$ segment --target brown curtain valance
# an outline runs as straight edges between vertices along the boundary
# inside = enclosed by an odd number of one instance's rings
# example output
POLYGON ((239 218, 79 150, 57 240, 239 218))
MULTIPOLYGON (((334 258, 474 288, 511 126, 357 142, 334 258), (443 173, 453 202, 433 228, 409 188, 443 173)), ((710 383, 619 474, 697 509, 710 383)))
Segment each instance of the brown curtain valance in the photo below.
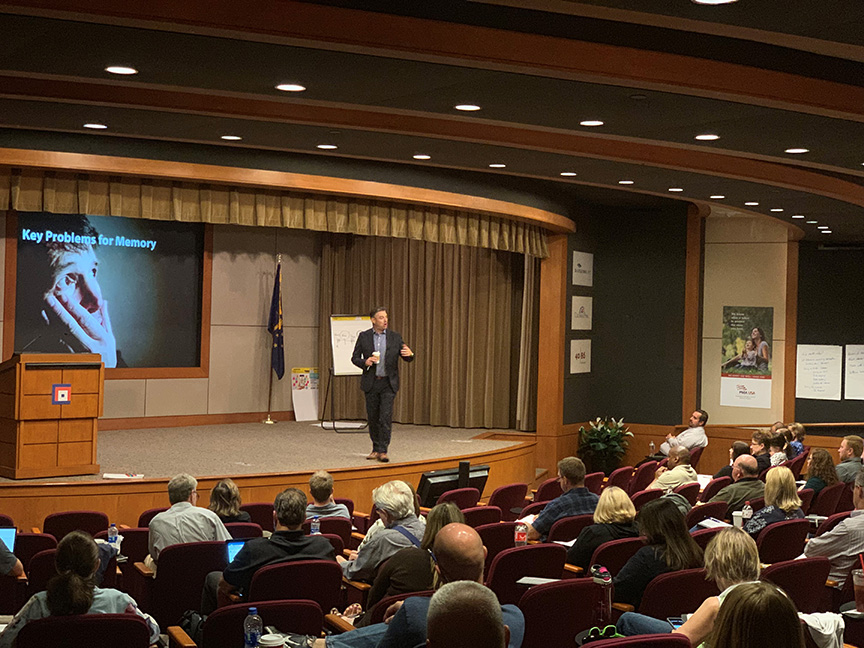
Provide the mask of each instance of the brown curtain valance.
POLYGON ((30 169, 0 168, 0 210, 34 211, 104 215, 161 220, 291 228, 452 244, 514 252, 541 258, 548 256, 545 232, 540 227, 483 213, 347 197, 310 194, 298 192, 161 180, 142 177, 115 176, 30 169))

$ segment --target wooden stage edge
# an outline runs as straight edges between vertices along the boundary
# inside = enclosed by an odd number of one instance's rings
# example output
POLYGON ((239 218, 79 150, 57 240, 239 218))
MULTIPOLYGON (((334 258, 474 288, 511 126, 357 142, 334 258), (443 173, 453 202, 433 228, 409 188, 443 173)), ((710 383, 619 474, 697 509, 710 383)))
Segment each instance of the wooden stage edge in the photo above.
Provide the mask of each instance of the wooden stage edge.
MULTIPOLYGON (((105 512, 111 521, 135 527, 140 513, 149 508, 168 506, 167 487, 168 478, 126 481, 110 480, 71 482, 3 483, 0 487, 0 512, 12 517, 19 529, 29 531, 32 526, 41 527, 44 518, 51 512, 86 509, 105 512)), ((534 447, 536 442, 534 434, 484 432, 474 438, 515 440, 520 442, 503 449, 415 462, 380 464, 330 470, 335 482, 334 496, 354 499, 356 510, 371 510, 371 490, 388 480, 401 479, 417 485, 423 472, 456 466, 460 460, 468 460, 473 464, 489 464, 490 474, 484 493, 485 498, 497 487, 512 482, 535 483, 534 447)), ((277 494, 285 488, 296 487, 308 494, 308 480, 315 468, 305 471, 244 475, 222 475, 199 477, 199 505, 206 507, 209 502, 209 492, 219 479, 229 476, 238 484, 244 503, 272 502, 277 494)))

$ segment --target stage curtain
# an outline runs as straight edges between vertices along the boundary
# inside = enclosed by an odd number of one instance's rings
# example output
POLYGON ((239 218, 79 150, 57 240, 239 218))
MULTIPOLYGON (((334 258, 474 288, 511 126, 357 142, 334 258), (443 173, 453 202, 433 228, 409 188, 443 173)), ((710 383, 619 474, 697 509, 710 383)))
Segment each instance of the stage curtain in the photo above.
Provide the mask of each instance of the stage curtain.
MULTIPOLYGON (((535 406, 525 406, 517 422, 517 393, 524 393, 526 401, 536 397, 536 368, 519 369, 526 361, 519 344, 524 323, 521 314, 525 264, 523 255, 474 247, 400 239, 331 234, 324 236, 321 265, 319 356, 322 396, 328 381, 331 362, 329 319, 331 314, 367 314, 373 305, 387 307, 391 328, 399 333, 419 358, 415 363, 400 363, 400 391, 394 406, 395 422, 462 427, 533 429, 535 406)), ((365 418, 365 404, 357 376, 333 378, 331 398, 335 398, 335 418, 365 418)), ((536 341, 536 316, 529 320, 536 341)), ((526 292, 536 295, 536 286, 526 292)))
POLYGON ((326 232, 445 243, 513 252, 543 258, 548 256, 545 231, 540 227, 487 214, 454 210, 425 205, 416 205, 282 191, 130 177, 117 177, 27 169, 0 168, 0 209, 117 216, 134 218, 305 229, 326 232))

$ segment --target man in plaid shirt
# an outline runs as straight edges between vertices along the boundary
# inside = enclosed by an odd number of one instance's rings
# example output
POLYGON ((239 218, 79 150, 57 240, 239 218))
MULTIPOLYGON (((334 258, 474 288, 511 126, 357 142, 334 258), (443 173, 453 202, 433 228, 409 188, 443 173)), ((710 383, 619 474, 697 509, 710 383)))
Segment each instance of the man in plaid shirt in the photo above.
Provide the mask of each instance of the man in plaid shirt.
POLYGON ((578 457, 564 457, 558 464, 558 478, 563 491, 562 495, 548 503, 532 524, 528 524, 528 532, 527 539, 532 540, 540 540, 545 538, 554 523, 561 518, 579 515, 593 514, 597 504, 599 497, 585 488, 584 483, 586 472, 584 464, 578 457))

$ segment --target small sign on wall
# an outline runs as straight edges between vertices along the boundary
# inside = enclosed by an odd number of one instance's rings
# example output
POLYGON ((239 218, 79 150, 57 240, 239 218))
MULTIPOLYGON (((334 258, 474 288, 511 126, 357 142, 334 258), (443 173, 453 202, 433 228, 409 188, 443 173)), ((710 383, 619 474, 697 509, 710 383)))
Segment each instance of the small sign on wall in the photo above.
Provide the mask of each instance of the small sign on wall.
POLYGON ((591 369, 591 340, 585 339, 579 339, 577 340, 571 340, 570 347, 570 374, 590 373, 591 369))
POLYGON ((593 254, 585 252, 573 251, 572 285, 581 286, 593 286, 593 254))
POLYGON ((571 323, 571 330, 592 330, 592 312, 593 298, 582 296, 572 296, 571 323))

